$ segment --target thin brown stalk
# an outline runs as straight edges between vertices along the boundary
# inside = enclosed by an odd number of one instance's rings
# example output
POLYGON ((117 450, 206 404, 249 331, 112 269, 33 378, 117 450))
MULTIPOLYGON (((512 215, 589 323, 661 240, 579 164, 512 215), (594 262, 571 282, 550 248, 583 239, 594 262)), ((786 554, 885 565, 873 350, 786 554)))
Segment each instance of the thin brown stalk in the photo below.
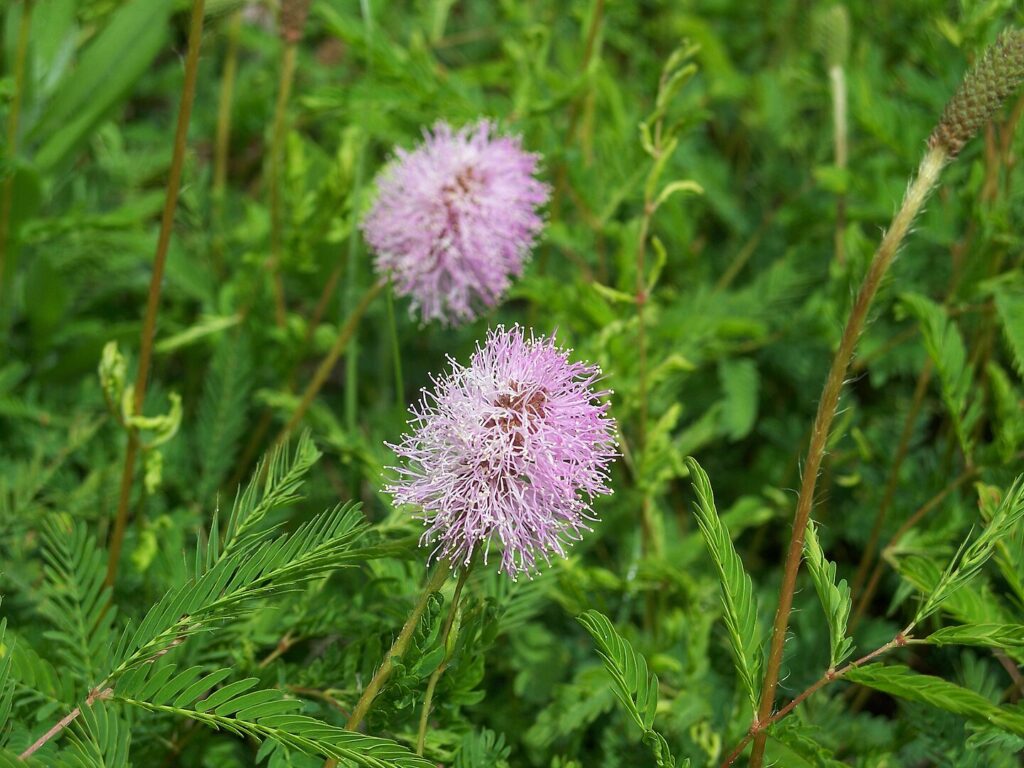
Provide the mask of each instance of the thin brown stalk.
MULTIPOLYGON (((141 414, 147 386, 163 277, 184 164, 188 129, 195 92, 202 33, 205 0, 193 0, 183 85, 166 194, 140 342, 140 353, 133 395, 133 414, 141 414)), ((116 578, 127 518, 136 458, 140 445, 136 430, 130 429, 121 483, 118 510, 109 546, 109 556, 106 584, 112 587, 116 578)))
POLYGON ((11 165, 10 173, 3 183, 0 204, 0 307, 3 303, 4 280, 10 233, 10 221, 12 212, 15 175, 14 161, 17 150, 21 103, 24 86, 25 73, 33 4, 32 0, 24 0, 20 19, 14 63, 14 76, 13 93, 6 126, 7 158, 11 165))
POLYGON ((893 640, 837 670, 829 670, 821 677, 787 704, 764 721, 755 722, 745 736, 729 753, 721 764, 721 768, 729 768, 739 757, 750 741, 767 732, 767 729, 791 713, 794 709, 819 690, 829 684, 844 677, 851 671, 896 648, 905 646, 912 639, 905 631, 898 634, 893 640))
POLYGON ((213 249, 216 267, 220 272, 223 253, 223 219, 228 169, 232 115, 232 104, 236 78, 239 46, 239 36, 242 17, 240 9, 232 15, 227 27, 227 46, 220 84, 214 154, 213 193, 214 245, 213 249))
MULTIPOLYGON (((933 510, 951 493, 977 474, 977 468, 968 468, 950 483, 921 506, 902 524, 882 550, 883 554, 892 551, 900 541, 904 535, 920 522, 923 518, 933 510)), ((885 566, 884 555, 877 562, 865 587, 863 592, 859 597, 849 622, 849 630, 852 634, 861 620, 866 609, 874 595, 885 566)))
MULTIPOLYGON (((78 718, 82 711, 82 707, 76 707, 53 726, 30 746, 19 755, 19 759, 26 760, 78 718)), ((105 701, 111 698, 113 694, 113 689, 108 687, 101 690, 93 690, 88 696, 83 706, 88 707, 99 701, 105 701)))
POLYGON ((339 331, 334 343, 315 373, 305 390, 299 404, 276 439, 274 444, 279 444, 285 441, 294 429, 301 421, 333 370, 337 362, 353 337, 362 317, 371 303, 387 284, 385 280, 378 280, 373 284, 353 310, 339 331))
POLYGON ((425 694, 420 717, 416 751, 419 756, 423 754, 427 729, 434 691, 439 680, 447 668, 450 657, 447 649, 450 635, 459 606, 462 591, 470 571, 471 567, 467 566, 461 570, 442 631, 440 639, 441 645, 446 649, 445 656, 441 663, 431 675, 425 694))
MULTIPOLYGON (((857 295, 825 383, 815 419, 801 483, 772 632, 771 642, 757 715, 757 722, 767 721, 772 715, 787 630, 802 553, 805 532, 813 503, 818 476, 842 389, 856 345, 864 326, 871 303, 911 224, 937 181, 949 155, 942 144, 929 149, 920 165, 917 176, 908 189, 901 206, 873 258, 857 295)), ((755 737, 750 768, 761 768, 766 735, 761 730, 755 737)))
POLYGON ((907 454, 915 425, 923 403, 932 371, 932 365, 929 359, 924 365, 916 383, 910 408, 905 419, 898 445, 891 464, 882 500, 877 511, 868 540, 863 551, 859 565, 850 587, 852 595, 858 595, 873 561, 885 520, 899 484, 899 472, 907 454))

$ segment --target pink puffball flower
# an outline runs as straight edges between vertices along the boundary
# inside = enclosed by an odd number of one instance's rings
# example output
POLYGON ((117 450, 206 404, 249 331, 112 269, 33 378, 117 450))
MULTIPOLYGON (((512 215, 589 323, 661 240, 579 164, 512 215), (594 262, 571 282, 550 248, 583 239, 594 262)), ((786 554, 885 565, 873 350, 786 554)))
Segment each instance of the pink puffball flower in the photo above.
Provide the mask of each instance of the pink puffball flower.
POLYGON ((405 463, 395 468, 399 478, 386 488, 397 503, 418 506, 427 529, 420 543, 434 545, 432 556, 468 565, 478 544, 484 548, 484 562, 495 539, 502 543, 501 570, 513 578, 538 571, 538 557, 550 564, 552 554, 564 557, 568 546, 595 520, 590 505, 596 496, 609 494, 608 467, 616 456, 615 421, 607 415, 609 390, 594 391, 602 372, 595 366, 569 360, 569 350, 559 349, 551 338, 526 336, 518 325, 508 330, 501 326, 489 332, 483 347, 478 345, 467 368, 451 359, 452 373, 435 379, 433 391, 424 390, 419 405, 412 408, 411 429, 400 444, 391 446, 405 463))
POLYGON ((544 222, 535 209, 549 199, 549 187, 534 177, 540 156, 524 151, 519 137, 495 135, 495 124, 484 120, 456 131, 442 121, 424 134, 424 142, 411 151, 397 149, 395 159, 378 175, 378 196, 362 224, 364 236, 376 254, 376 271, 392 274, 397 294, 412 297, 411 311, 419 310, 424 323, 437 319, 448 325, 473 320, 478 307, 496 305, 510 285, 510 278, 520 275, 544 222))

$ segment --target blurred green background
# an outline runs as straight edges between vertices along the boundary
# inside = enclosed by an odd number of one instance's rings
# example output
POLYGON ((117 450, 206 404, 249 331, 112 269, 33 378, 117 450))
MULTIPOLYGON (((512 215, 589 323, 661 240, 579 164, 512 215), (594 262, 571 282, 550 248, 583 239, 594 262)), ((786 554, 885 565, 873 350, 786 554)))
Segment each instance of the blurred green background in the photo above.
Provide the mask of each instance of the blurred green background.
MULTIPOLYGON (((181 193, 164 281, 147 415, 166 414, 171 391, 183 398, 182 425, 137 481, 117 595, 121 616, 137 616, 186 573, 183 557, 271 443, 349 313, 376 277, 356 223, 373 198, 373 177, 397 147, 411 147, 438 118, 458 125, 489 116, 543 157, 542 178, 553 187, 545 231, 527 271, 502 306, 459 329, 420 325, 403 300, 386 295, 372 303, 347 351, 303 421, 326 456, 283 521, 291 526, 340 500, 357 499, 396 555, 332 578, 317 596, 259 614, 197 650, 288 690, 326 691, 348 707, 414 601, 426 552, 413 547, 419 524, 379 492, 410 403, 451 355, 463 362, 491 324, 518 322, 557 338, 603 368, 623 438, 612 498, 600 500, 593 534, 535 581, 513 585, 487 572, 470 581, 481 625, 443 681, 428 753, 457 766, 642 766, 652 759, 617 706, 591 642, 573 616, 596 607, 645 655, 661 681, 657 723, 678 756, 715 765, 750 725, 721 626, 718 585, 693 519, 684 457, 700 459, 755 585, 763 630, 770 626, 803 454, 822 383, 860 278, 925 148, 925 141, 968 66, 1001 29, 1023 21, 1017 2, 849 2, 840 8, 808 2, 369 2, 315 1, 306 24, 280 134, 280 265, 288 317, 276 324, 266 263, 272 251, 272 146, 283 56, 275 5, 209 0, 181 193), (844 157, 836 158, 836 69, 846 98, 844 157), (296 641, 273 667, 258 666, 286 633, 296 641), (660 189, 683 180, 692 184, 652 209, 660 189), (638 286, 648 295, 641 319, 635 302, 638 286), (637 353, 642 322, 647 360, 637 353)), ((3 612, 38 657, 53 660, 44 619, 38 520, 59 513, 105 542, 116 509, 125 433, 107 411, 95 369, 109 340, 135 362, 182 84, 189 8, 161 0, 32 0, 28 25, 23 1, 4 5, 0 121, 20 110, 0 168, 10 199, 0 320, 0 585, 3 612)), ((857 656, 888 640, 979 516, 975 481, 1005 488, 1021 465, 1024 353, 1019 96, 949 169, 886 280, 860 345, 821 481, 815 516, 825 550, 855 587, 857 656), (942 492, 925 520, 895 538, 902 522, 942 492), (875 593, 857 604, 874 563, 881 562, 875 593)), ((775 765, 1010 766, 1024 740, 932 706, 838 686, 822 692, 774 731, 769 754, 775 765)), ((256 751, 242 740, 153 718, 135 735, 133 761, 196 766, 252 765, 256 751)), ((902 652, 903 662, 1012 704, 1021 693, 998 653, 956 647, 902 652)), ((791 697, 818 678, 828 663, 828 635, 810 582, 800 581, 781 689, 791 697)), ((404 742, 414 733, 424 684, 412 658, 367 725, 404 742)), ((994 617, 1019 624, 1023 597, 1007 573, 995 568, 951 613, 957 621, 994 617)), ((16 738, 40 733, 57 716, 65 694, 27 684, 16 700, 16 738)), ((309 708, 332 722, 344 718, 320 697, 308 695, 309 708)), ((1024 559, 1011 544, 1011 573, 1024 559)))

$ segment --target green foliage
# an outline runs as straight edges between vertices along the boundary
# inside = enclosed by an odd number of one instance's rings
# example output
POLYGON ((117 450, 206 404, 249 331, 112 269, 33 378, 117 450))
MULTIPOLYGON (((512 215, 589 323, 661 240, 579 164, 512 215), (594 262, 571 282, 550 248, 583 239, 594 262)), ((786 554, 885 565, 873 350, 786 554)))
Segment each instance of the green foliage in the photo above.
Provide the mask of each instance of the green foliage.
POLYGON ((906 294, 901 297, 902 304, 919 320, 926 348, 935 366, 941 387, 944 402, 952 419, 961 448, 968 457, 972 452, 970 433, 979 414, 970 399, 972 391, 972 372, 967 362, 967 354, 964 342, 955 324, 948 319, 944 309, 926 297, 914 294, 906 294))
MULTIPOLYGON (((276 13, 290 4, 206 0, 199 71, 141 415, 134 414, 133 389, 184 74, 189 3, 158 0, 35 0, 0 4, 0 590, 0 765, 320 768, 325 758, 466 768, 630 768, 662 764, 720 765, 749 731, 763 676, 763 660, 815 406, 863 274, 945 104, 986 46, 1024 17, 1005 0, 958 4, 921 0, 886 7, 856 0, 814 9, 786 1, 759 15, 733 0, 700 4, 544 0, 312 3, 281 122, 280 175, 270 173, 284 54, 276 13), (421 520, 391 504, 395 444, 408 429, 408 407, 452 359, 465 363, 490 326, 532 327, 601 367, 620 450, 587 531, 533 579, 513 583, 496 573, 499 539, 466 583, 449 643, 440 640, 454 584, 429 597, 428 607, 357 735, 344 725, 420 594, 429 547, 421 520), (543 232, 504 301, 464 325, 421 324, 395 290, 373 300, 289 443, 276 439, 358 301, 379 276, 360 228, 380 170, 440 118, 460 127, 484 116, 539 155, 538 177, 551 188, 543 232), (140 439, 140 457, 124 491, 127 525, 113 587, 106 584, 129 426, 140 439), (421 757, 413 755, 426 685, 441 664, 421 757), (25 763, 16 757, 77 707, 81 714, 25 763)), ((1007 104, 948 167, 871 304, 822 463, 782 664, 765 764, 1012 768, 1022 744, 1012 664, 1023 665, 1024 551, 1019 475, 1024 439, 1024 252, 1020 109, 1007 104), (852 655, 870 654, 909 629, 872 667, 845 671, 852 655), (853 705, 839 677, 874 688, 863 707, 853 705), (821 682, 792 712, 786 704, 821 682)))
POLYGON ((43 569, 46 577, 43 602, 39 609, 53 627, 50 636, 57 650, 59 662, 79 678, 79 682, 87 687, 99 678, 99 670, 108 652, 111 639, 110 625, 117 611, 110 605, 111 591, 105 584, 107 562, 105 556, 85 527, 66 516, 55 516, 47 520, 43 528, 43 544, 40 553, 45 563, 43 569))
POLYGON ((1008 347, 1012 355, 1013 364, 1018 374, 1024 378, 1024 291, 1019 284, 1015 285, 999 286, 994 293, 995 304, 1008 347))
POLYGON ((984 723, 990 723, 1017 735, 1024 734, 1024 715, 1012 708, 1002 708, 995 705, 986 698, 975 692, 934 676, 919 674, 902 665, 870 664, 848 672, 847 679, 910 701, 924 703, 984 723))
POLYGON ((1024 643, 1024 625, 990 624, 968 625, 944 627, 930 634, 927 638, 927 642, 934 645, 973 645, 1000 648, 1015 647, 1020 648, 1024 643))
POLYGON ((237 457, 239 443, 245 432, 253 374, 251 354, 247 341, 243 338, 221 340, 214 352, 202 398, 198 406, 196 444, 200 478, 197 493, 199 499, 209 500, 223 485, 237 457))
MULTIPOLYGON (((6 731, 5 727, 12 707, 14 692, 14 686, 10 675, 13 655, 11 646, 5 643, 6 619, 0 619, 0 735, 6 731)), ((1 735, 0 737, 0 744, 4 743, 1 735)))
POLYGON ((852 654, 854 646, 853 639, 847 635, 847 624, 852 607, 849 587, 845 579, 836 581, 837 566, 834 562, 827 560, 822 550, 813 521, 809 521, 804 541, 804 550, 808 569, 826 617, 829 630, 830 668, 835 669, 852 654))
POLYGON ((121 681, 113 695, 115 701, 155 713, 163 713, 196 721, 211 728, 260 740, 271 739, 283 746, 306 754, 349 761, 363 768, 430 768, 433 764, 391 741, 348 731, 299 713, 301 701, 283 696, 277 689, 252 690, 258 683, 258 677, 234 681, 207 694, 217 684, 231 675, 231 669, 217 670, 197 680, 197 668, 193 667, 176 674, 176 666, 169 664, 157 665, 149 664, 139 668, 121 681))
POLYGON ((756 710, 759 697, 762 661, 762 650, 755 602, 751 578, 744 568, 727 529, 718 514, 709 478, 694 458, 687 458, 687 463, 697 501, 694 508, 703 538, 719 575, 726 624, 736 667, 752 706, 756 710))
POLYGON ((658 704, 658 678, 649 672, 646 660, 632 648, 630 644, 617 633, 607 617, 591 609, 577 618, 594 640, 607 672, 612 678, 615 695, 631 718, 643 734, 643 741, 649 745, 659 768, 673 768, 677 765, 665 740, 653 727, 658 704))
POLYGON ((1000 541, 1008 537, 1018 526, 1024 516, 1024 478, 1019 477, 1012 486, 1008 489, 994 514, 983 531, 972 541, 963 543, 919 608, 911 624, 916 625, 932 614, 948 599, 977 576, 981 569, 994 553, 1000 541))

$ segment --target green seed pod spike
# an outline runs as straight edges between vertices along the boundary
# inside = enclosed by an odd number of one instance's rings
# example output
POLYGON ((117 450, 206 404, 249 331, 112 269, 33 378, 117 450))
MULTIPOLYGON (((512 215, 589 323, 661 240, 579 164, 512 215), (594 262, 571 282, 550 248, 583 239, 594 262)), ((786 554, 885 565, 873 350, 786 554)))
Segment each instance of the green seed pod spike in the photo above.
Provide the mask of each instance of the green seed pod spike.
POLYGON ((938 124, 929 139, 929 148, 943 147, 950 158, 955 157, 979 129, 988 122, 1009 96, 1016 91, 1024 78, 1024 31, 1014 29, 1003 32, 965 77, 960 88, 948 103, 938 124))

